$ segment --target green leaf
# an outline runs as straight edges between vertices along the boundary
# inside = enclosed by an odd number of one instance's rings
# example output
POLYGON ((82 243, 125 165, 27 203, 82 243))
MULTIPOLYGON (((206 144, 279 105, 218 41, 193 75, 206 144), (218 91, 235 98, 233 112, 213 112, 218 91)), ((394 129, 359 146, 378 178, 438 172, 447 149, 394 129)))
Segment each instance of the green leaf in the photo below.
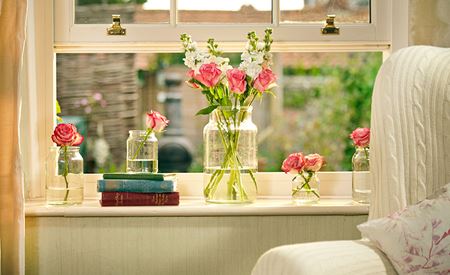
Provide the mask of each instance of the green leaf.
POLYGON ((276 97, 275 93, 271 90, 267 90, 266 93, 274 97, 275 99, 276 97))
POLYGON ((60 114, 61 112, 61 108, 59 103, 56 99, 56 114, 60 114))
POLYGON ((207 115, 214 111, 219 105, 211 105, 209 106, 204 108, 200 110, 195 114, 197 115, 207 115))

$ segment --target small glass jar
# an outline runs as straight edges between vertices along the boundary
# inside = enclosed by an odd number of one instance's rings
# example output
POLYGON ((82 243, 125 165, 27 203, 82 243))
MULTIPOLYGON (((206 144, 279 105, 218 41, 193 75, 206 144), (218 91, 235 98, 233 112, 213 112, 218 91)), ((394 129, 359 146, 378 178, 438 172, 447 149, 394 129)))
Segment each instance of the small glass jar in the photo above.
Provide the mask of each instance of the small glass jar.
POLYGON ((356 147, 356 150, 352 158, 352 195, 353 201, 360 203, 366 204, 370 203, 371 188, 370 183, 370 177, 369 148, 367 147, 356 147))
POLYGON ((49 148, 46 163, 46 200, 48 205, 64 205, 81 204, 83 201, 84 180, 83 167, 83 159, 79 151, 80 147, 72 146, 65 146, 59 147, 53 146, 49 148))
POLYGON ((129 130, 129 136, 127 140, 127 173, 158 173, 158 141, 153 131, 150 133, 145 130, 129 130))
POLYGON ((320 189, 319 191, 320 180, 315 172, 311 172, 303 171, 292 180, 292 199, 295 203, 300 204, 315 203, 320 200, 320 189))
POLYGON ((257 170, 257 145, 256 141, 257 129, 256 125, 252 121, 252 107, 242 107, 220 106, 210 114, 209 123, 205 126, 203 131, 204 147, 204 187, 203 192, 206 201, 210 203, 223 203, 230 204, 251 203, 256 199, 257 191, 257 186, 255 174, 257 170))

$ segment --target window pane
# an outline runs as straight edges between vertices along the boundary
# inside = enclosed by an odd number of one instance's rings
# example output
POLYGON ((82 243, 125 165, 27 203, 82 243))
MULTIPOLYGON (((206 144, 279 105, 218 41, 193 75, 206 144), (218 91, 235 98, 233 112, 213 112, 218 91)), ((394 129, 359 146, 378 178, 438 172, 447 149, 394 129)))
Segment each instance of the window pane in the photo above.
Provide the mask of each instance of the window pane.
POLYGON ((272 128, 270 134, 259 146, 259 155, 260 171, 280 171, 281 162, 288 154, 300 151, 307 154, 318 153, 325 157, 327 164, 322 170, 329 171, 351 170, 351 158, 354 151, 349 135, 356 127, 369 127, 371 98, 375 78, 382 61, 382 53, 284 53, 279 55, 276 64, 282 64, 282 79, 279 83, 281 91, 277 95, 278 105, 281 110, 278 115, 272 118, 272 128))
POLYGON ((178 22, 187 23, 228 23, 232 24, 239 23, 271 23, 271 13, 272 7, 271 0, 235 0, 221 1, 199 0, 178 0, 178 22))
POLYGON ((169 12, 170 8, 170 0, 147 1, 143 0, 77 0, 75 10, 75 24, 111 24, 113 14, 121 14, 121 22, 124 24, 139 23, 168 23, 170 18, 169 12))
MULTIPOLYGON (((160 155, 160 168, 166 167, 166 173, 177 168, 167 168, 170 163, 161 163, 162 159, 169 157, 183 160, 186 152, 193 153, 193 160, 187 171, 202 171, 202 130, 208 119, 204 116, 195 116, 196 112, 208 104, 199 92, 188 87, 184 82, 187 69, 182 63, 182 54, 122 54, 57 54, 57 97, 62 109, 61 117, 67 122, 74 122, 85 137, 82 150, 86 165, 86 172, 120 171, 125 169, 127 130, 144 129, 145 111, 157 110, 168 116, 171 122, 164 135, 158 137, 160 144, 176 144, 180 154, 160 155)), ((253 120, 257 124, 260 143, 258 147, 259 171, 280 171, 281 162, 289 153, 301 151, 308 154, 316 152, 326 156, 327 165, 324 170, 351 170, 351 157, 354 150, 348 135, 355 127, 368 127, 370 120, 370 102, 374 80, 382 59, 381 53, 283 53, 275 55, 275 70, 279 77, 279 89, 275 92, 276 97, 266 96, 262 102, 254 104, 253 120)), ((240 54, 229 54, 232 63, 235 67, 240 61, 240 54)))
POLYGON ((300 1, 284 0, 280 0, 280 23, 287 23, 312 22, 323 22, 328 14, 336 14, 335 22, 352 23, 366 23, 370 22, 370 0, 304 0, 300 1))

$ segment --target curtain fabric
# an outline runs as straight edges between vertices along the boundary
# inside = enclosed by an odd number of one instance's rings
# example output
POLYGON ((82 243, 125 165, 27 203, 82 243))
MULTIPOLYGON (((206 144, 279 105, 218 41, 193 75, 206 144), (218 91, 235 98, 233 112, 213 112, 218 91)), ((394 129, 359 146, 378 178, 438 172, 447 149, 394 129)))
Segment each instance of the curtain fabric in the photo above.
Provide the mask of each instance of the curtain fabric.
POLYGON ((0 231, 1 253, 1 274, 24 274, 24 252, 25 248, 24 233, 25 229, 24 222, 23 189, 20 165, 19 146, 19 74, 21 66, 25 35, 27 0, 0 0, 0 105, 0 139, 1 143, 0 156, 0 231))

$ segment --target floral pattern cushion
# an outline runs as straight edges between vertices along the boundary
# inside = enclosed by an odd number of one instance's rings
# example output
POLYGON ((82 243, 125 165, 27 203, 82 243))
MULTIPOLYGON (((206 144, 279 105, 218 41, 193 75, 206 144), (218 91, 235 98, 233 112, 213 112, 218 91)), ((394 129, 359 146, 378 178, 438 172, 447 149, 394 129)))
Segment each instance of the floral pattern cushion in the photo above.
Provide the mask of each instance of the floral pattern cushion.
POLYGON ((447 184, 438 195, 424 200, 415 205, 409 206, 404 209, 384 218, 369 221, 365 223, 358 225, 358 228, 364 236, 371 240, 377 247, 385 253, 392 263, 399 274, 450 274, 450 184, 447 184))

